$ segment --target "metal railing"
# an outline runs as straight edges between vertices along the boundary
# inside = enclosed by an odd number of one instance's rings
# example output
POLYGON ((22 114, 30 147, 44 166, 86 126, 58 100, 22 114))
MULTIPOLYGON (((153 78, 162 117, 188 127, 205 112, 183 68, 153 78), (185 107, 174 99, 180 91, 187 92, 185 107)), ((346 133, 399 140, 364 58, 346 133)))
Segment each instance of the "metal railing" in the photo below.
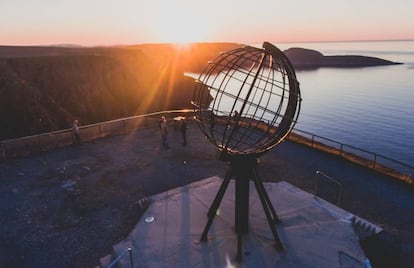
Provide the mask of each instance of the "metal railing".
MULTIPOLYGON (((135 131, 141 128, 156 127, 162 115, 169 117, 177 116, 182 114, 186 114, 193 111, 188 109, 181 110, 164 111, 129 117, 120 119, 103 122, 84 126, 80 126, 80 130, 82 142, 86 142, 106 137, 117 135, 124 135, 135 131)), ((59 148, 69 146, 73 144, 71 128, 63 130, 51 132, 2 141, 0 143, 0 160, 27 156, 36 153, 47 152, 59 148)))
POLYGON ((129 253, 130 265, 131 268, 134 268, 133 258, 132 249, 130 248, 128 248, 123 252, 106 267, 107 268, 112 268, 128 253, 129 253))
MULTIPOLYGON (((340 183, 336 180, 324 173, 320 171, 316 171, 315 175, 314 186, 314 197, 318 196, 324 198, 328 198, 337 196, 337 205, 341 207, 342 193, 342 184, 340 183), (325 186, 324 189, 320 189, 322 188, 320 184, 321 182, 325 182, 325 186), (332 191, 332 188, 336 188, 335 192, 332 191), (323 177, 324 181, 321 180, 323 177)), ((330 201, 332 200, 327 200, 330 201)))
MULTIPOLYGON (((288 140, 298 143, 342 157, 353 162, 367 167, 379 172, 406 182, 410 184, 414 184, 414 167, 388 157, 349 145, 327 138, 294 128, 296 129, 288 135, 288 140)), ((80 127, 82 141, 84 142, 115 135, 120 135, 133 132, 140 128, 156 127, 161 115, 169 117, 188 114, 194 111, 190 109, 163 111, 135 116, 88 125, 80 127)), ((70 128, 65 130, 57 131, 14 139, 0 141, 0 159, 7 159, 25 156, 35 153, 51 151, 57 148, 68 146, 72 144, 72 133, 70 128)))
POLYGON ((322 151, 339 156, 347 160, 369 168, 381 173, 398 179, 406 182, 410 184, 414 184, 414 167, 407 164, 382 155, 349 145, 340 142, 298 129, 295 129, 288 137, 289 140, 297 143, 303 144, 322 151))

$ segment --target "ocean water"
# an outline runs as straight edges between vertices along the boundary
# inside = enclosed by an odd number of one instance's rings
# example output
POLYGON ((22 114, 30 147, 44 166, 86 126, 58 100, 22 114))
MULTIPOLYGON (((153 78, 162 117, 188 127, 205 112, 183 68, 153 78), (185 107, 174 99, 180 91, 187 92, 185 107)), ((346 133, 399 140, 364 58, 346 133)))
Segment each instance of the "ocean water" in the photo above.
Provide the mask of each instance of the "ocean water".
POLYGON ((414 167, 414 41, 384 41, 382 42, 340 42, 318 43, 288 43, 274 44, 282 50, 292 47, 300 47, 318 50, 325 55, 360 55, 377 57, 403 63, 402 65, 356 68, 323 68, 307 71, 297 71, 296 74, 299 81, 303 99, 301 111, 296 128, 328 138, 397 160, 414 167))
MULTIPOLYGON (((283 50, 293 47, 298 47, 312 49, 319 51, 325 55, 360 55, 377 57, 404 64, 388 66, 353 68, 321 68, 303 71, 297 69, 296 74, 299 81, 303 100, 299 117, 295 129, 308 132, 399 161, 414 167, 414 41, 382 41, 380 42, 335 42, 313 43, 274 43, 279 49, 283 50)), ((414 171, 410 169, 405 170, 397 169, 411 175, 414 171)), ((251 44, 260 48, 262 44, 251 44)), ((196 73, 190 76, 197 77, 196 73)))

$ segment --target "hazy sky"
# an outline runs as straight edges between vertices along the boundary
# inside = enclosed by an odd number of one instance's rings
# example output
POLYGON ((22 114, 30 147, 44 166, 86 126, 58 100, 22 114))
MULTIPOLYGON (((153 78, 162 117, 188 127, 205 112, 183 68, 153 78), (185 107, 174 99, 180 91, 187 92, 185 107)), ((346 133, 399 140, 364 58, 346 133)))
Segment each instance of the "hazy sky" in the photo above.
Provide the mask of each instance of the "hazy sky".
POLYGON ((254 0, 248 1, 238 0, 112 0, 0 0, 0 45, 38 45, 61 44, 102 45, 144 43, 162 42, 219 41, 226 41, 244 43, 252 43, 265 41, 278 42, 360 40, 414 39, 414 0, 408 0, 254 0))

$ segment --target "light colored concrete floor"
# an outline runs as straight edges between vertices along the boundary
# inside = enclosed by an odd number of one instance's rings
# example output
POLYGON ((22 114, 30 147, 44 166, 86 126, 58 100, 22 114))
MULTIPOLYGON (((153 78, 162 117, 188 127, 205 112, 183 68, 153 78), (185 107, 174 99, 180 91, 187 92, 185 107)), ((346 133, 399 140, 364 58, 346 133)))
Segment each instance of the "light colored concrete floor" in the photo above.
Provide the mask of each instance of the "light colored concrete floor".
MULTIPOLYGON (((366 258, 351 223, 352 214, 330 204, 285 182, 273 183, 266 183, 265 187, 281 221, 276 227, 285 249, 277 252, 270 228, 253 183, 250 183, 250 202, 249 231, 242 239, 242 262, 235 261, 237 253, 237 236, 234 231, 235 183, 231 180, 220 206, 220 212, 216 216, 210 229, 207 242, 198 242, 207 221, 207 211, 222 182, 219 177, 212 177, 207 179, 151 197, 152 203, 139 222, 126 239, 113 247, 119 255, 129 247, 133 248, 133 260, 135 267, 319 267, 362 267, 366 258), (147 218, 154 221, 147 222, 147 218)), ((129 257, 121 259, 122 267, 130 267, 129 257)))

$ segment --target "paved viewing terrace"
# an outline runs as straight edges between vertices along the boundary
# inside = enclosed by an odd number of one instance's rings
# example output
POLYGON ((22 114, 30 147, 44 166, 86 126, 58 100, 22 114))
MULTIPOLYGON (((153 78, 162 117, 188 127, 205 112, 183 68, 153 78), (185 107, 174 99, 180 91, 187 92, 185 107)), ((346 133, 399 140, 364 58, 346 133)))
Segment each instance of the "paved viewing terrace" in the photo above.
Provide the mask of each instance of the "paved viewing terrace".
MULTIPOLYGON (((119 135, 105 135, 105 125, 98 132, 88 127, 80 130, 84 142, 79 146, 70 146, 70 136, 62 141, 62 145, 24 157, 3 159, 0 163, 0 242, 0 262, 9 267, 95 267, 101 258, 118 251, 112 247, 123 240, 149 216, 154 215, 154 207, 164 193, 176 188, 177 194, 185 190, 184 186, 193 185, 186 192, 194 191, 212 182, 205 180, 212 177, 219 181, 226 174, 227 164, 216 159, 216 148, 204 138, 196 125, 189 121, 188 146, 182 146, 180 132, 174 129, 175 122, 170 118, 170 150, 161 149, 159 132, 155 120, 144 123, 137 131, 124 131, 133 127, 124 123, 119 123, 119 135), (153 198, 147 208, 139 201, 149 197, 153 198), (88 139, 88 135, 96 137, 88 139)), ((371 169, 345 160, 339 156, 324 152, 290 141, 286 141, 260 158, 259 173, 266 184, 284 185, 305 191, 303 195, 313 199, 315 192, 321 200, 325 199, 349 213, 365 220, 382 230, 377 234, 362 238, 361 244, 365 251, 357 253, 359 260, 369 257, 373 267, 411 267, 414 262, 414 232, 412 226, 414 219, 414 196, 411 184, 377 172, 371 169)), ((285 224, 299 220, 281 203, 274 204, 285 224)), ((141 251, 132 246, 131 251, 134 257, 136 267, 140 267, 141 251)), ((171 217, 165 224, 171 227, 182 229, 171 217)), ((293 249, 284 253, 288 255, 294 250, 301 251, 300 244, 292 242, 293 249)), ((230 233, 225 235, 233 242, 230 222, 226 228, 230 233)), ((195 229, 202 229, 207 218, 198 220, 202 225, 195 229)), ((287 243, 288 233, 282 234, 281 239, 287 243)), ((252 209, 257 215, 263 212, 259 205, 257 211, 252 209)), ((305 267, 318 267, 306 262, 305 267)), ((258 225, 251 222, 252 231, 258 225)), ((124 264, 128 259, 127 254, 122 260, 124 264)), ((211 186, 213 195, 217 186, 211 186)), ((216 267, 211 261, 209 267, 216 267)), ((141 263, 149 263, 147 258, 141 263)), ((234 256, 229 254, 230 262, 234 256)), ((201 194, 194 192, 193 197, 201 194)), ((38 142, 47 143, 47 139, 38 142)), ((168 207, 173 212, 175 207, 168 207)), ((181 206, 179 213, 183 213, 181 206)))

